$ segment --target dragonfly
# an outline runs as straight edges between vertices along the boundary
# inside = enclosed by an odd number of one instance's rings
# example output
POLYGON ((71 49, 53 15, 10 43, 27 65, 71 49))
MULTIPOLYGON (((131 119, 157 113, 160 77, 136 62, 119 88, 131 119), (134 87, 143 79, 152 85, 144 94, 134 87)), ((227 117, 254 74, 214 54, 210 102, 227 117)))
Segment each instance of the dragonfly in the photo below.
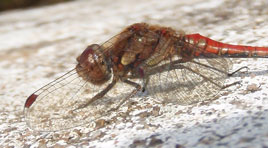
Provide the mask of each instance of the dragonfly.
POLYGON ((36 91, 28 97, 25 103, 24 108, 25 121, 30 128, 36 131, 55 131, 67 129, 79 126, 99 119, 112 114, 125 104, 137 93, 145 90, 154 97, 157 103, 173 103, 181 105, 186 105, 198 102, 212 99, 223 89, 231 85, 225 85, 225 80, 233 73, 229 73, 232 63, 230 58, 235 57, 241 58, 246 57, 251 57, 268 58, 268 47, 258 47, 228 44, 216 41, 199 34, 186 34, 181 31, 166 27, 144 23, 135 23, 125 28, 121 32, 102 44, 92 44, 87 47, 77 59, 77 63, 76 67, 60 77, 44 86, 36 91))

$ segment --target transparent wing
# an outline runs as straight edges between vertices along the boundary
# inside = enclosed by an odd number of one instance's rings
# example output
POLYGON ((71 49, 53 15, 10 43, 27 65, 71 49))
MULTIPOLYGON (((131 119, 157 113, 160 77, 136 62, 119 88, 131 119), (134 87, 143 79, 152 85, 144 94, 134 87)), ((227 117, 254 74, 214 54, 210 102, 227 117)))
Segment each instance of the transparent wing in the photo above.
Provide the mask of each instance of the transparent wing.
POLYGON ((85 108, 78 110, 74 110, 77 108, 95 95, 97 94, 108 85, 110 81, 100 86, 93 85, 85 81, 77 75, 76 70, 74 69, 52 82, 43 87, 31 95, 26 102, 25 107, 25 116, 27 124, 34 130, 43 131, 53 131, 73 127, 82 124, 86 121, 95 119, 98 116, 92 116, 96 113, 102 111, 99 109, 91 107, 91 109, 87 110, 85 108), (34 100, 30 106, 26 103, 34 97, 34 100))
POLYGON ((220 57, 217 55, 207 53, 206 56, 201 56, 188 62, 182 63, 176 63, 180 58, 176 57, 170 62, 169 60, 163 61, 159 64, 161 68, 160 68, 158 73, 154 73, 150 75, 148 84, 147 89, 149 93, 156 96, 157 101, 167 103, 171 102, 179 104, 190 104, 201 101, 213 99, 217 95, 224 85, 225 79, 227 78, 228 70, 232 64, 230 60, 225 58, 220 57))
POLYGON ((112 79, 105 83, 101 85, 94 85, 84 80, 78 76, 75 70, 70 71, 61 77, 50 83, 38 90, 31 95, 26 102, 24 110, 25 118, 26 122, 31 129, 38 131, 55 131, 75 127, 89 122, 94 121, 104 116, 107 116, 111 113, 112 109, 117 107, 123 98, 128 96, 135 88, 131 86, 121 83, 116 84, 105 96, 91 103, 87 106, 83 108, 80 108, 96 95, 101 93, 108 85, 112 83, 112 79))
MULTIPOLYGON (((41 88, 32 94, 27 100, 25 104, 24 111, 26 123, 34 130, 39 131, 54 131, 71 128, 80 125, 93 121, 104 116, 108 115, 112 109, 118 106, 121 100, 125 97, 131 93, 134 88, 125 84, 121 83, 113 85, 113 78, 110 78, 110 80, 100 85, 95 85, 85 80, 78 75, 76 69, 73 69, 61 77, 55 80, 41 88), (80 107, 89 102, 96 96, 103 94, 103 90, 107 89, 107 87, 113 88, 107 92, 104 96, 94 101, 85 107, 80 107)), ((112 47, 114 42, 119 42, 125 39, 132 34, 128 32, 122 32, 109 40, 102 45, 103 52, 108 52, 112 47)))

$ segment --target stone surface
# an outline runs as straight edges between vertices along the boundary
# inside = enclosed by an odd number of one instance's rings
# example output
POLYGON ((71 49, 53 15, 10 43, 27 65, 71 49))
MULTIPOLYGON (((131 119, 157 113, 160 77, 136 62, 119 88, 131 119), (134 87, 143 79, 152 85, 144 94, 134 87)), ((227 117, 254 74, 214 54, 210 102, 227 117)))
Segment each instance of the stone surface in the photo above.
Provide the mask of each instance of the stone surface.
MULTIPOLYGON (((130 1, 119 0, 115 2, 106 0, 102 1, 94 0, 90 1, 76 1, 50 6, 21 10, 7 11, 0 14, 0 145, 7 147, 73 147, 77 146, 106 147, 203 147, 268 147, 268 98, 267 94, 268 86, 268 59, 233 59, 233 70, 243 66, 248 66, 249 70, 235 75, 227 80, 227 84, 241 79, 241 86, 237 85, 222 91, 218 99, 213 101, 184 106, 178 104, 156 105, 149 106, 141 103, 141 110, 135 110, 128 115, 110 121, 92 131, 88 124, 71 130, 49 133, 42 133, 33 131, 26 126, 23 116, 23 106, 26 99, 29 95, 42 86, 58 77, 74 67, 76 63, 75 59, 89 43, 102 43, 120 31, 126 26, 138 22, 145 22, 167 26, 183 30, 187 33, 198 33, 216 40, 236 44, 241 44, 259 46, 268 46, 268 4, 267 0, 245 1, 235 0, 231 1, 217 0, 190 0, 144 1, 140 0, 130 1)), ((154 99, 150 96, 136 96, 131 100, 139 100, 154 99)))

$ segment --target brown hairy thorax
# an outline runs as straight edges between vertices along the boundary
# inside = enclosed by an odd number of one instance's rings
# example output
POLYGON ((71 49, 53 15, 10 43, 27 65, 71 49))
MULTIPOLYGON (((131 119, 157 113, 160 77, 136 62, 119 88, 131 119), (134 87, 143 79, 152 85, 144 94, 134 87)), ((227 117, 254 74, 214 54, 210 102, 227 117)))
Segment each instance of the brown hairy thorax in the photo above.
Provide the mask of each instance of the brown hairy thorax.
MULTIPOLYGON (((134 68, 137 68, 147 60, 147 64, 152 66, 158 64, 162 60, 166 58, 171 56, 174 52, 174 42, 170 39, 177 37, 176 33, 173 29, 165 27, 161 27, 156 25, 149 25, 145 23, 138 23, 130 26, 125 29, 119 34, 113 38, 107 43, 113 44, 112 46, 93 44, 87 47, 83 52, 77 59, 78 63, 76 69, 79 75, 85 80, 90 82, 94 84, 101 84, 107 81, 110 77, 109 71, 112 67, 113 72, 116 77, 124 77, 133 67, 132 71, 138 71, 134 68), (151 60, 150 57, 155 53, 157 53, 151 60), (170 46, 165 48, 158 48, 164 46, 170 46), (112 66, 108 66, 111 60, 112 66)), ((143 76, 143 74, 140 75, 143 76)))

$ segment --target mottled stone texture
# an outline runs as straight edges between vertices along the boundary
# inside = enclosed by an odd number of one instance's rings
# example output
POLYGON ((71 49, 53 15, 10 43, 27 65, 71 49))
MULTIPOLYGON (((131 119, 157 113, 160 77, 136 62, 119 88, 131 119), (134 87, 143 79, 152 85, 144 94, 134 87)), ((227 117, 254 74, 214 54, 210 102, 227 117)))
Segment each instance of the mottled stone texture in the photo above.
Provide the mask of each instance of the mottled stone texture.
POLYGON ((240 72, 227 80, 226 84, 241 80, 241 84, 223 90, 217 99, 213 101, 184 106, 177 104, 154 104, 151 96, 139 95, 131 99, 133 108, 125 113, 123 110, 132 104, 126 104, 120 113, 115 114, 115 118, 101 119, 95 122, 96 126, 90 123, 70 130, 51 133, 41 133, 32 131, 26 126, 23 116, 23 106, 26 99, 30 94, 42 86, 63 74, 74 67, 76 63, 75 58, 91 43, 102 43, 117 33, 126 26, 138 22, 145 22, 167 26, 183 30, 188 33, 199 33, 217 40, 235 44, 240 44, 262 46, 268 46, 268 2, 264 0, 247 1, 235 0, 230 1, 218 0, 178 0, 157 1, 153 0, 145 1, 140 0, 126 1, 90 0, 92 1, 74 1, 45 7, 8 11, 0 14, 0 145, 7 147, 43 147, 89 146, 96 147, 195 147, 268 147, 268 101, 267 92, 268 86, 267 81, 268 59, 233 59, 233 71, 243 66, 248 66, 249 70, 245 72, 240 72))

